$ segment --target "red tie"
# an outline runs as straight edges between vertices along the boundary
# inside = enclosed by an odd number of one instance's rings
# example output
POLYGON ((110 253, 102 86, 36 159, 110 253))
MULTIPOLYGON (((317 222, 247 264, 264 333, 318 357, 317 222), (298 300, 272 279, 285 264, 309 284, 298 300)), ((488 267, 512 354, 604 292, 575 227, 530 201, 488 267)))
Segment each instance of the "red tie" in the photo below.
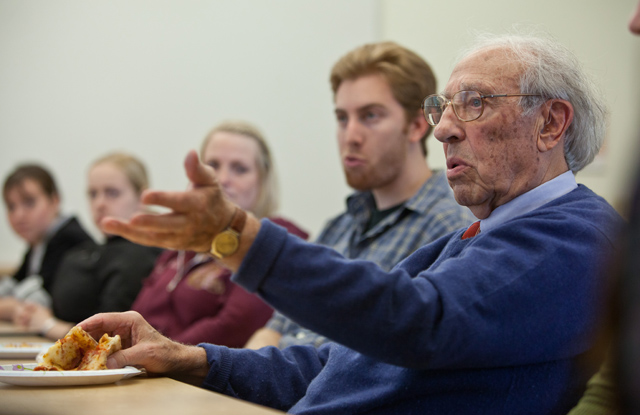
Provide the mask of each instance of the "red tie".
POLYGON ((480 221, 475 221, 464 233, 461 239, 466 239, 471 238, 475 236, 479 233, 480 233, 480 221))

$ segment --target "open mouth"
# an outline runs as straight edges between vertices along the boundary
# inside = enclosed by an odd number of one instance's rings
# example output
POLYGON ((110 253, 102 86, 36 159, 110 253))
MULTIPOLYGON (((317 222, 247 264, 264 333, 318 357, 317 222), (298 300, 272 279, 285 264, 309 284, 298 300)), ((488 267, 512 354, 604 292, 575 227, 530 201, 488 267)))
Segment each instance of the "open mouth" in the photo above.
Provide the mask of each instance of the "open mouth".
POLYGON ((467 164, 464 164, 461 160, 457 159, 449 159, 451 160, 447 160, 447 169, 454 169, 460 166, 464 166, 467 164))
POLYGON ((363 164, 363 160, 357 157, 351 156, 348 156, 344 157, 344 162, 345 166, 352 167, 357 166, 363 164))
POLYGON ((464 161, 460 159, 454 158, 447 160, 447 177, 452 178, 462 173, 467 169, 468 165, 464 161))

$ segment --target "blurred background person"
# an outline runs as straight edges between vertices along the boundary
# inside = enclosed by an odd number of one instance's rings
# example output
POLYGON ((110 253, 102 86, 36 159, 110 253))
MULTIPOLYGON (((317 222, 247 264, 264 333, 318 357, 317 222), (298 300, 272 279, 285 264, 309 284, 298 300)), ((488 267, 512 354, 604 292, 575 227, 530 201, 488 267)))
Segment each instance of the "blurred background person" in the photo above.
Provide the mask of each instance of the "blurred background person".
MULTIPOLYGON (((423 116, 421 105, 425 97, 436 92, 436 79, 430 65, 416 53, 394 42, 382 42, 362 45, 350 51, 339 59, 332 68, 330 79, 334 99, 338 146, 346 183, 355 191, 346 200, 345 211, 328 221, 315 242, 331 247, 349 259, 371 260, 387 271, 422 246, 462 227, 466 227, 475 219, 467 207, 457 205, 443 169, 431 169, 427 161, 427 141, 431 128, 423 116)), ((252 349, 273 346, 282 347, 311 344, 317 347, 330 340, 276 311, 265 327, 256 332, 244 347, 252 349)))
MULTIPOLYGON (((118 236, 105 235, 105 244, 97 244, 92 241, 83 244, 68 252, 64 257, 56 273, 55 280, 50 290, 52 302, 51 308, 27 301, 19 305, 14 317, 14 323, 39 332, 44 336, 54 339, 62 338, 74 324, 98 312, 127 311, 141 289, 142 281, 151 271, 160 249, 138 245, 118 236)), ((143 209, 140 199, 142 192, 149 187, 147 172, 142 162, 133 156, 122 153, 113 153, 100 158, 91 165, 88 175, 88 198, 93 219, 97 227, 104 216, 112 216, 128 219, 143 209)))
POLYGON ((640 35, 640 4, 639 2, 629 21, 629 30, 636 35, 640 35))
POLYGON ((12 277, 0 278, 0 319, 12 320, 16 308, 23 299, 49 306, 51 301, 48 293, 54 280, 55 273, 64 254, 72 248, 83 242, 91 242, 92 239, 75 217, 61 214, 61 197, 52 174, 42 166, 35 164, 24 164, 19 166, 6 178, 3 188, 3 198, 8 214, 8 220, 14 232, 29 245, 20 266, 12 277))
MULTIPOLYGON (((166 250, 159 258, 154 269, 131 309, 139 312, 161 333, 182 343, 193 344, 207 342, 234 347, 241 347, 256 330, 264 325, 272 314, 272 309, 256 296, 247 292, 230 281, 231 272, 215 261, 211 255, 192 252, 166 250)), ((240 207, 251 212, 258 218, 268 217, 273 222, 284 227, 291 233, 306 239, 308 234, 289 221, 272 215, 276 212, 278 199, 277 182, 271 152, 263 135, 255 126, 243 121, 226 121, 213 128, 201 145, 200 158, 216 171, 216 176, 225 194, 240 207)))
MULTIPOLYGON (((640 414, 640 300, 640 245, 640 174, 637 174, 635 188, 630 199, 627 215, 629 222, 620 235, 621 251, 611 265, 610 269, 613 288, 613 292, 609 300, 607 315, 602 325, 597 352, 588 358, 598 361, 606 354, 599 371, 588 381, 585 393, 576 406, 570 411, 568 415, 601 415, 640 414)), ((630 32, 640 36, 640 3, 639 1, 628 23, 630 32)))

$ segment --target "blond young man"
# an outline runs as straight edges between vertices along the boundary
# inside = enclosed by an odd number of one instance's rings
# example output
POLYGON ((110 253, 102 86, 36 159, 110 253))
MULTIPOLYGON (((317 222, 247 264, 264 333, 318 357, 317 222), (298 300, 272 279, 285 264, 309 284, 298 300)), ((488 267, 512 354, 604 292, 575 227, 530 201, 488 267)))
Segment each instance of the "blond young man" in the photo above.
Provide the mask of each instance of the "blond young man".
MULTIPOLYGON (((369 260, 388 270, 423 245, 471 223, 473 217, 468 210, 456 203, 443 171, 431 171, 425 159, 427 153, 426 140, 432 129, 423 117, 420 106, 425 96, 434 93, 436 85, 434 74, 428 64, 417 54, 391 41, 364 45, 349 52, 336 63, 331 72, 330 81, 334 96, 338 146, 346 181, 356 192, 347 199, 346 211, 328 222, 315 242, 332 247, 347 258, 369 260)), ((326 342, 327 338, 297 324, 276 311, 271 320, 248 341, 246 348, 258 349, 267 346, 287 347, 293 345, 313 344, 317 347, 326 342)))

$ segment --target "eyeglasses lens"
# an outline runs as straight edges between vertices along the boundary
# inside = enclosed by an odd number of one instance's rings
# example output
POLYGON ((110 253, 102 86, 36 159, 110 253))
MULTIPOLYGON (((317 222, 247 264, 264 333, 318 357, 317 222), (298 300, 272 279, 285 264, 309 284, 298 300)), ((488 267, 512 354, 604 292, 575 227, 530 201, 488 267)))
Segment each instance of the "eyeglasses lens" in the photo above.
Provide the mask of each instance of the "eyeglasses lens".
POLYGON ((457 116, 463 121, 471 121, 479 118, 483 110, 483 102, 482 97, 477 91, 460 91, 454 95, 452 99, 452 103, 457 116))
POLYGON ((434 126, 438 124, 441 118, 443 112, 443 108, 445 104, 441 96, 433 95, 426 98, 423 105, 424 115, 427 121, 430 125, 434 126))
POLYGON ((462 121, 472 121, 477 119, 483 114, 483 98, 478 91, 466 91, 462 90, 454 94, 450 101, 440 95, 432 95, 427 97, 424 102, 423 107, 424 115, 429 124, 433 126, 437 125, 440 121, 446 107, 450 102, 457 117, 462 121))

